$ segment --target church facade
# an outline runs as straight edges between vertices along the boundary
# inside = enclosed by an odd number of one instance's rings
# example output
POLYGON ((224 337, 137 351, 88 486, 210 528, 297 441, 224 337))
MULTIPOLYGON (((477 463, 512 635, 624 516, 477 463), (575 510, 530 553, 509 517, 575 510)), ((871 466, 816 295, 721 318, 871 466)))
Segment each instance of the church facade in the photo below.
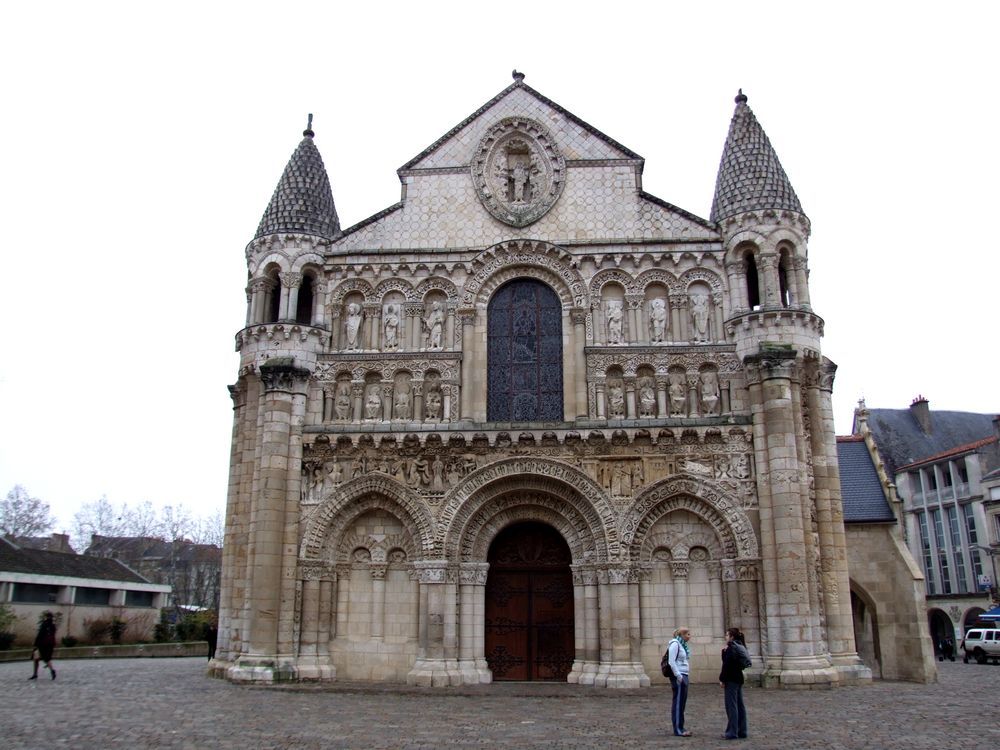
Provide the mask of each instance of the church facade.
POLYGON ((676 626, 691 627, 693 680, 714 681, 726 626, 743 628, 761 682, 777 687, 850 683, 872 678, 856 653, 831 398, 835 368, 819 351, 824 322, 810 307, 807 264, 810 224, 764 132, 741 92, 724 146, 711 216, 705 220, 642 191, 643 158, 532 89, 516 72, 513 83, 400 169, 401 201, 352 227, 342 230, 310 122, 248 247, 247 322, 236 338, 241 370, 233 387, 234 421, 218 652, 211 671, 235 681, 352 679, 438 686, 509 680, 560 680, 587 685, 630 688, 660 680, 658 661, 676 626))

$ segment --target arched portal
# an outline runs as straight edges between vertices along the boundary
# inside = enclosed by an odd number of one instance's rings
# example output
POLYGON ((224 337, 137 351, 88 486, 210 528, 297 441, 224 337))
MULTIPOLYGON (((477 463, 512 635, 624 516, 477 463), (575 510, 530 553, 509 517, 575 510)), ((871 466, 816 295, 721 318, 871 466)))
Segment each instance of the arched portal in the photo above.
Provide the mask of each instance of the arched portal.
POLYGON ((950 643, 953 655, 954 651, 954 625, 951 619, 943 610, 934 608, 928 612, 928 617, 930 633, 933 640, 935 655, 940 659, 947 655, 945 651, 950 643))
POLYGON ((525 521, 508 526, 495 537, 488 552, 489 569, 485 593, 485 656, 494 680, 540 680, 565 681, 574 662, 574 592, 570 569, 571 553, 568 544, 552 526, 534 521, 525 521))
POLYGON ((500 422, 563 421, 562 308, 558 297, 552 289, 540 281, 522 278, 507 283, 494 294, 488 306, 488 332, 487 365, 488 373, 487 420, 500 422))

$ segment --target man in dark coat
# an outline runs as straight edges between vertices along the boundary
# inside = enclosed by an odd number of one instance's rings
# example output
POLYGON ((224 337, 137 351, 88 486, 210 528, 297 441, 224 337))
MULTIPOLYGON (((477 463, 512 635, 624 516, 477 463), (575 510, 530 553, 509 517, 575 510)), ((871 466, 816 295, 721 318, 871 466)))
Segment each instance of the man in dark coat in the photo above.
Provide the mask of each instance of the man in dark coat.
POLYGON ((39 662, 44 661, 51 674, 51 679, 56 679, 56 671, 52 665, 52 659, 56 641, 56 626, 52 612, 45 612, 34 642, 35 653, 33 659, 33 675, 28 679, 33 680, 37 679, 38 674, 39 662))

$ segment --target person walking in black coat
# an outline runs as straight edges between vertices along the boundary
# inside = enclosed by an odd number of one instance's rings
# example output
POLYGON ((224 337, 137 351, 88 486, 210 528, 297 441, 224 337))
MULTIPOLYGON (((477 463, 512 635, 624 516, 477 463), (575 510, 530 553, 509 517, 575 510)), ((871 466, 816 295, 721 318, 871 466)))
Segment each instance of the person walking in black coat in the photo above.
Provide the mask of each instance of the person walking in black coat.
POLYGON ((33 657, 33 673, 29 680, 37 680, 39 662, 44 661, 51 674, 51 679, 56 679, 56 671, 52 665, 52 659, 56 641, 56 625, 51 612, 45 612, 34 642, 35 653, 33 657))
POLYGON ((719 678, 720 684, 724 689, 724 697, 727 721, 724 739, 746 738, 748 736, 747 715, 743 697, 744 676, 743 672, 745 660, 749 659, 745 646, 745 639, 739 628, 729 628, 726 632, 727 647, 722 651, 722 667, 719 678))

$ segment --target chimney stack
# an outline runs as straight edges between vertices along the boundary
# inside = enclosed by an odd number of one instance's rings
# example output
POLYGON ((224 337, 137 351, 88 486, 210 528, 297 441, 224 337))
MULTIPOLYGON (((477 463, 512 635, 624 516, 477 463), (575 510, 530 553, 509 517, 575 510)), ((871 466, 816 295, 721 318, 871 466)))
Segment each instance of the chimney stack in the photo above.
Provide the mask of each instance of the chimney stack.
POLYGON ((921 395, 912 401, 910 408, 911 413, 923 432, 929 436, 932 432, 932 427, 929 409, 929 401, 921 395))

